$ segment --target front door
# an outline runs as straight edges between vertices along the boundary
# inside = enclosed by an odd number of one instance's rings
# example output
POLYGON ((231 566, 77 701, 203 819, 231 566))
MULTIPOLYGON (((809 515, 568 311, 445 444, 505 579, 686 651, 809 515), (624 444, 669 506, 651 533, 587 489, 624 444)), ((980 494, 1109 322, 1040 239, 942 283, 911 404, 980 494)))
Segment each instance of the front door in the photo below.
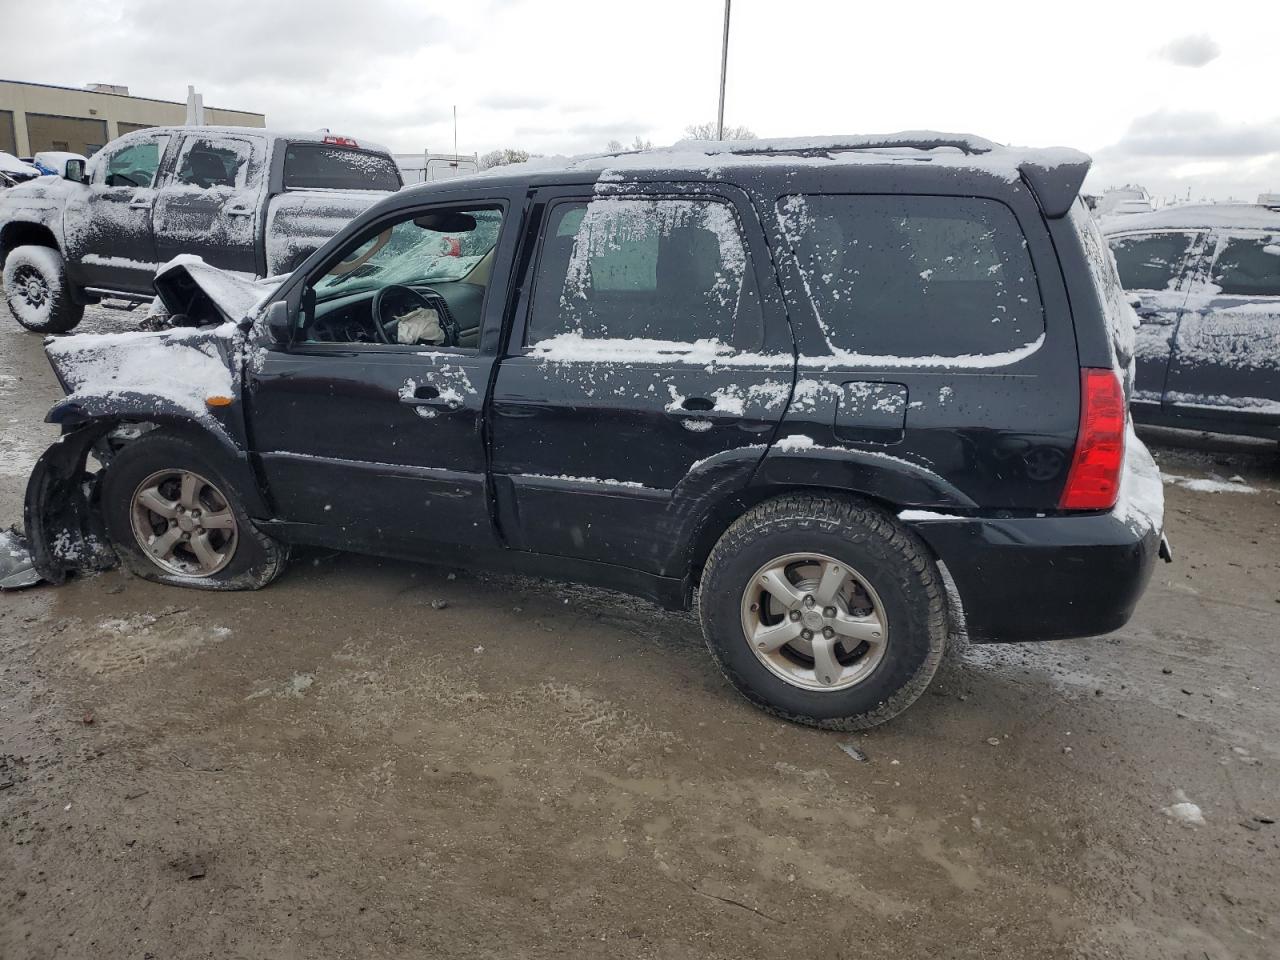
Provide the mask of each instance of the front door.
POLYGON ((492 405, 493 473, 503 532, 517 549, 628 567, 678 577, 678 543, 705 496, 725 496, 747 483, 786 407, 795 371, 790 336, 772 276, 756 267, 770 264, 757 235, 747 240, 740 224, 751 214, 747 202, 726 188, 672 186, 615 187, 609 196, 584 197, 580 188, 542 192, 533 209, 543 214, 540 246, 508 349, 498 372, 492 405))
POLYGON ((1253 421, 1260 425, 1280 424, 1280 234, 1257 231, 1240 231, 1216 236, 1206 278, 1195 283, 1177 330, 1166 395, 1167 403, 1180 413, 1193 416, 1228 414, 1234 420, 1253 421))
POLYGON ((254 276, 261 272, 256 242, 265 168, 265 145, 263 140, 219 135, 186 135, 170 179, 158 193, 154 215, 158 258, 162 263, 182 253, 196 254, 213 266, 254 276))
POLYGON ((68 269, 76 285, 153 295, 152 281, 158 264, 152 218, 155 193, 154 189, 170 137, 163 135, 131 136, 127 141, 93 158, 89 187, 74 191, 65 208, 64 223, 68 269))
POLYGON ((1109 240, 1125 292, 1138 301, 1135 307, 1140 323, 1135 338, 1135 381, 1132 402, 1138 406, 1159 407, 1163 401, 1175 333, 1187 299, 1190 273, 1204 245, 1204 233, 1192 231, 1159 231, 1114 236, 1109 240))
POLYGON ((495 536, 488 506, 482 412, 497 345, 514 240, 506 226, 511 206, 504 193, 475 191, 456 203, 442 201, 387 216, 342 243, 310 276, 294 278, 280 293, 297 315, 291 343, 268 345, 250 375, 247 399, 252 445, 276 512, 294 539, 386 553, 428 553, 432 544, 492 545, 495 536))

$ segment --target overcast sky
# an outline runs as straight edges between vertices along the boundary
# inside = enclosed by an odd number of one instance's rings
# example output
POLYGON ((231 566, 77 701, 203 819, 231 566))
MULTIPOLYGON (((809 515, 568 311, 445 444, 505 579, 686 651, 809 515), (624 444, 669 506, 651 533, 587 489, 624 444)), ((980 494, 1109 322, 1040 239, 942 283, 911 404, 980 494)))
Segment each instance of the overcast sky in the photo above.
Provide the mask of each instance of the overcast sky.
MULTIPOLYGON (((264 112, 272 127, 331 130, 376 139, 399 151, 452 151, 451 107, 457 104, 460 153, 510 146, 547 154, 601 150, 610 139, 673 142, 690 123, 715 119, 722 0, 580 0, 298 0, 225 0, 197 5, 160 0, 0 0, 0 78, 70 85, 103 82, 126 85, 136 94, 179 101, 193 82, 210 105, 264 112)), ((878 132, 922 128, 976 133, 1005 143, 1078 146, 1095 156, 1090 189, 1138 181, 1156 193, 1252 199, 1262 190, 1280 191, 1280 4, 1274 0, 1034 3, 856 2, 734 0, 726 120, 767 136, 878 132)))

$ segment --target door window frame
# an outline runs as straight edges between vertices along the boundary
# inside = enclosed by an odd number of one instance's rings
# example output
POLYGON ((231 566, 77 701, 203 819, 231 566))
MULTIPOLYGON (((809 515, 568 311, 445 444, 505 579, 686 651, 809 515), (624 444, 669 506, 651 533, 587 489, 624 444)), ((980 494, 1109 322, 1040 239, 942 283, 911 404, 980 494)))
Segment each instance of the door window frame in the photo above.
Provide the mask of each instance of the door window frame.
MULTIPOLYGON (((602 191, 596 183, 549 186, 538 189, 524 242, 517 302, 504 352, 507 357, 538 357, 538 350, 525 342, 553 209, 565 203, 588 203, 600 200, 701 200, 721 203, 732 211, 746 259, 744 282, 753 285, 757 302, 755 329, 748 332, 740 329, 739 317, 735 319, 731 340, 726 344, 732 355, 774 350, 787 359, 794 359, 793 347, 780 289, 767 248, 763 244, 763 231, 748 229, 751 222, 759 226, 759 218, 749 198, 731 186, 715 182, 658 181, 610 183, 610 189, 602 191), (776 332, 780 322, 785 336, 785 347, 776 332)), ((680 355, 674 352, 671 359, 678 362, 680 355)), ((672 342, 692 344, 693 340, 672 342)))
POLYGON ((1190 289, 1192 278, 1199 274, 1201 267, 1200 261, 1210 245, 1206 242, 1211 233, 1204 228, 1178 228, 1172 227, 1129 231, 1110 234, 1106 237, 1109 250, 1113 241, 1138 238, 1145 238, 1170 234, 1188 235, 1192 238, 1175 273, 1176 281, 1173 286, 1155 290, 1145 287, 1132 289, 1124 287, 1125 293, 1148 292, 1185 292, 1190 289))
POLYGON ((98 165, 91 175, 90 185, 112 190, 147 190, 157 188, 166 175, 166 160, 169 156, 175 141, 181 139, 169 133, 154 133, 139 137, 108 152, 100 151, 93 156, 98 165), (150 183, 142 185, 107 185, 108 169, 113 158, 124 151, 155 141, 158 150, 157 165, 150 183))
POLYGON ((172 158, 172 168, 168 173, 168 180, 172 185, 187 188, 194 188, 211 195, 220 190, 234 192, 256 189, 261 186, 263 175, 263 143, 261 139, 247 136, 228 136, 203 133, 187 133, 180 137, 172 158), (217 185, 202 189, 197 185, 183 182, 179 178, 182 159, 194 144, 201 141, 206 142, 215 147, 221 142, 233 142, 246 144, 249 148, 249 155, 244 166, 244 183, 231 186, 217 185))
POLYGON ((256 324, 262 341, 270 348, 294 355, 329 356, 351 354, 364 358, 382 355, 448 354, 462 359, 496 355, 510 292, 512 255, 521 231, 513 219, 513 204, 509 195, 504 193, 488 196, 462 196, 457 199, 443 198, 431 203, 395 209, 342 238, 342 243, 334 245, 333 252, 305 275, 289 282, 263 309, 256 324), (494 260, 480 308, 480 339, 476 348, 451 347, 446 345, 308 342, 291 338, 288 344, 276 343, 261 327, 270 304, 284 300, 288 304, 292 333, 297 334, 305 301, 314 281, 326 275, 340 260, 341 254, 358 247, 386 229, 430 212, 485 208, 500 209, 503 219, 494 253, 494 260))

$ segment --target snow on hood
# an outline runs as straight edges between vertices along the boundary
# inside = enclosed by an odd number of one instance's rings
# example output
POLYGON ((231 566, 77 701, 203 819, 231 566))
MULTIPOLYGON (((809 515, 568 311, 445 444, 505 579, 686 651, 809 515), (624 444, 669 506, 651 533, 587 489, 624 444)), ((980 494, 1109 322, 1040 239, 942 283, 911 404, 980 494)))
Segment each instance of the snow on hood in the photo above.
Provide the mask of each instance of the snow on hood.
POLYGON ((254 313, 279 286, 285 277, 279 276, 257 280, 249 275, 213 267, 196 255, 182 254, 165 263, 157 271, 154 283, 160 298, 171 314, 186 314, 198 320, 209 311, 201 311, 206 303, 214 308, 220 320, 235 323, 254 313))
POLYGON ((196 416, 207 416, 206 399, 211 396, 233 396, 235 392, 231 369, 231 341, 237 330, 232 324, 202 330, 187 328, 165 331, 71 336, 48 341, 45 347, 49 360, 72 401, 79 401, 89 414, 109 413, 117 402, 142 398, 153 407, 173 406, 196 416))

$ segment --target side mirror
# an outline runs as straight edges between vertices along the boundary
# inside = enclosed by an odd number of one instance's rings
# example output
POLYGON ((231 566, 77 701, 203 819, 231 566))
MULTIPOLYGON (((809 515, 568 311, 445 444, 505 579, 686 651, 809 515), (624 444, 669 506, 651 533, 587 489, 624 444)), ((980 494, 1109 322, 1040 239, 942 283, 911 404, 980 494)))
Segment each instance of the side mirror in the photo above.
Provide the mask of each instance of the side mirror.
POLYGON ((80 183, 86 183, 87 179, 84 169, 85 165, 84 161, 79 159, 68 159, 65 164, 63 178, 70 181, 80 183))
POLYGON ((268 307, 265 320, 268 333, 276 344, 286 346, 290 343, 292 332, 291 316, 289 306, 286 301, 281 300, 273 303, 268 307))

